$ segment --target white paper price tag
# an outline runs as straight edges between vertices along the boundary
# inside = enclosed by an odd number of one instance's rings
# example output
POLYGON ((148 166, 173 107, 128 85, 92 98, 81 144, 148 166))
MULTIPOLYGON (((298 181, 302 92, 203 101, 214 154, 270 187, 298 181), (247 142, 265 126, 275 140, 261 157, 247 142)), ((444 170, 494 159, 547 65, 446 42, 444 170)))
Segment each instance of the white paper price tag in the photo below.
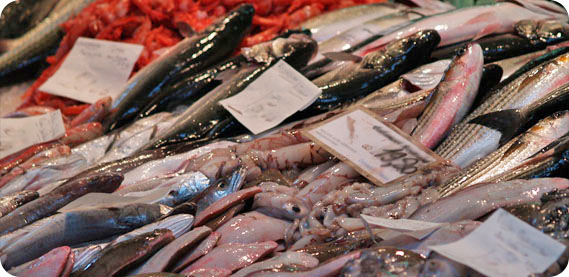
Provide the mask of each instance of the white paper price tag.
POLYGON ((65 129, 61 113, 58 110, 53 112, 37 116, 21 118, 0 118, 0 158, 17 152, 30 146, 60 138, 65 134, 65 129))
POLYGON ((409 231, 401 234, 413 237, 419 240, 423 239, 442 226, 447 223, 436 223, 413 220, 405 219, 389 219, 370 216, 361 214, 361 216, 368 224, 386 228, 398 230, 409 231))
POLYGON ((50 79, 40 87, 40 90, 56 95, 62 96, 88 103, 94 103, 101 98, 108 96, 115 97, 122 91, 131 73, 135 63, 140 55, 144 47, 140 45, 85 38, 79 38, 59 69, 50 79))
POLYGON ((378 185, 384 185, 394 181, 406 175, 415 173, 420 169, 430 164, 442 161, 437 155, 396 128, 376 118, 373 113, 363 108, 358 108, 335 117, 321 124, 307 130, 305 134, 334 155, 351 166, 362 175, 378 185))
POLYGON ((320 89, 284 61, 279 61, 260 76, 245 89, 241 93, 220 102, 233 116, 253 133, 258 134, 276 126, 295 113, 307 107, 315 101, 321 93, 320 89))
POLYGON ((478 228, 462 239, 449 244, 433 246, 429 246, 432 250, 458 262, 465 264, 481 273, 491 277, 526 276, 535 273, 542 273, 559 258, 565 250, 565 246, 514 216, 501 209, 496 212, 478 228))

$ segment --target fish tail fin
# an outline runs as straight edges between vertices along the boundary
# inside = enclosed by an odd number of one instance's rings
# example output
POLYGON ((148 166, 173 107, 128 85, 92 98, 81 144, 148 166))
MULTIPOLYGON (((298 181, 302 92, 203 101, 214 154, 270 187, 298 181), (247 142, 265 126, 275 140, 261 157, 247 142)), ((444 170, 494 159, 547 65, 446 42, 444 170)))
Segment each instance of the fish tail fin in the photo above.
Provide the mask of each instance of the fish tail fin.
POLYGON ((502 145, 508 141, 515 136, 518 132, 525 124, 526 120, 522 113, 517 110, 511 109, 513 110, 506 110, 494 112, 482 115, 471 120, 468 123, 481 125, 498 131, 502 133, 499 144, 502 145))

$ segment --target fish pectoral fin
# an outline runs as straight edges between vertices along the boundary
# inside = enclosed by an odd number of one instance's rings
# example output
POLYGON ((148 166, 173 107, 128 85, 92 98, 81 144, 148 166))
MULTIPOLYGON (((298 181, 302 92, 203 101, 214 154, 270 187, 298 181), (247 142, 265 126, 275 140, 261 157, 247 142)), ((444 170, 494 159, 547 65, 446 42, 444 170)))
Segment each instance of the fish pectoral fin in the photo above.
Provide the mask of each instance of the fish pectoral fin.
POLYGON ((353 54, 342 52, 329 52, 321 54, 325 57, 333 61, 349 61, 357 63, 361 62, 364 59, 361 57, 353 54))
POLYGON ((525 125, 526 118, 517 110, 503 110, 482 115, 471 120, 467 123, 481 125, 498 131, 502 133, 499 144, 502 145, 507 142, 516 135, 517 135, 518 131, 525 125))

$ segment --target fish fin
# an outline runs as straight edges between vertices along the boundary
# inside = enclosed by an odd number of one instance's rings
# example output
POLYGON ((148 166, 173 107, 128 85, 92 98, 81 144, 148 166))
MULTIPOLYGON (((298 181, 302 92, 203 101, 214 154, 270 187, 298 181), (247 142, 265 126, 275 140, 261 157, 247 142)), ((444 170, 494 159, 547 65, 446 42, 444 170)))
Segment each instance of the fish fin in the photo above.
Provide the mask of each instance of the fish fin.
POLYGON ((342 52, 329 52, 321 54, 325 57, 333 61, 350 61, 358 63, 362 61, 364 59, 361 57, 353 54, 342 52))
POLYGON ((502 145, 507 142, 515 136, 521 128, 525 125, 526 119, 518 110, 503 110, 482 115, 471 120, 468 123, 481 125, 498 131, 502 133, 499 144, 502 145))
POLYGON ((191 37, 197 34, 197 32, 188 24, 184 22, 177 22, 176 25, 178 29, 178 31, 183 37, 188 38, 186 37, 191 37))

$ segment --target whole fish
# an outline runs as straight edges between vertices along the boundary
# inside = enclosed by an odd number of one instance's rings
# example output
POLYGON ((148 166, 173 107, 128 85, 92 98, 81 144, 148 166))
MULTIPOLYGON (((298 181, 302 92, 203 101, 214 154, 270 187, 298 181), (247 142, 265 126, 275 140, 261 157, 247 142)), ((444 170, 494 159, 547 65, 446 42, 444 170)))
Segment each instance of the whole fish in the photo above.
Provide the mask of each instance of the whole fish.
MULTIPOLYGON (((538 22, 534 20, 522 20, 516 24, 516 34, 503 34, 490 36, 476 40, 476 43, 480 44, 484 52, 484 62, 488 63, 509 58, 515 57, 532 52, 545 49, 547 45, 552 45, 569 39, 569 25, 556 20, 550 21, 538 22)), ((436 59, 440 59, 451 58, 461 47, 470 42, 464 42, 435 50, 432 56, 436 59)))
POLYGON ((476 109, 451 131, 450 135, 437 147, 435 152, 444 158, 448 159, 463 168, 480 158, 484 157, 498 148, 501 136, 500 132, 481 125, 469 123, 472 119, 485 114, 506 109, 517 109, 537 101, 553 90, 568 82, 569 82, 569 54, 562 54, 516 76, 517 74, 512 75, 508 80, 503 81, 486 101, 476 109))
POLYGON ((213 232, 209 227, 202 226, 194 229, 191 231, 181 236, 170 243, 160 250, 155 254, 139 268, 135 270, 135 274, 167 271, 171 267, 175 261, 196 246, 203 240, 213 232))
POLYGON ((0 198, 0 218, 8 214, 17 208, 29 202, 34 200, 39 197, 38 193, 34 191, 22 191, 20 192, 16 192, 0 198))
POLYGON ((14 212, 0 218, 0 234, 4 234, 15 230, 54 213, 60 208, 72 201, 90 192, 105 192, 109 193, 115 190, 119 186, 123 179, 123 175, 108 173, 107 174, 95 175, 88 177, 79 179, 60 186, 51 192, 21 206, 14 212))
POLYGON ((441 82, 435 89, 432 98, 419 119, 416 127, 411 135, 428 148, 434 148, 445 136, 451 129, 455 125, 460 122, 470 109, 476 97, 482 77, 484 59, 481 46, 475 43, 467 45, 463 52, 453 59, 441 82))
POLYGON ((314 39, 319 42, 333 37, 344 31, 361 24, 369 20, 397 12, 405 9, 407 7, 399 4, 385 3, 376 3, 378 4, 357 5, 325 13, 304 22, 299 26, 310 30, 314 39))
POLYGON ((100 258, 90 267, 87 270, 76 273, 79 276, 114 276, 120 272, 125 271, 151 256, 163 247, 175 239, 171 231, 167 229, 157 229, 152 232, 142 234, 137 237, 127 241, 122 242, 118 244, 103 250, 100 258))
POLYGON ((494 177, 489 180, 491 182, 502 182, 517 179, 527 179, 553 177, 558 177, 569 178, 569 136, 564 136, 543 149, 538 153, 520 165, 513 169, 494 177))
POLYGON ((64 6, 57 9, 38 25, 19 38, 9 42, 9 50, 0 56, 0 83, 4 84, 12 82, 14 78, 19 80, 18 75, 21 70, 25 68, 32 68, 42 61, 55 50, 63 34, 63 32, 60 25, 79 12, 95 0, 78 0, 76 1, 65 1, 64 6))
POLYGON ((149 116, 158 112, 167 111, 171 111, 181 105, 185 105, 190 106, 201 97, 205 94, 221 84, 229 80, 247 61, 244 56, 241 55, 223 62, 205 71, 182 79, 169 85, 161 90, 140 112, 137 116, 140 118, 149 116))
POLYGON ((325 58, 322 54, 329 52, 349 51, 362 44, 370 40, 374 40, 399 28, 411 23, 415 20, 423 17, 422 10, 416 11, 409 9, 374 18, 361 24, 346 30, 326 40, 319 42, 319 54, 311 62, 315 62, 321 59, 325 58))
POLYGON ((163 210, 159 205, 135 204, 117 208, 108 208, 79 210, 57 214, 44 221, 33 230, 3 249, 0 258, 4 267, 9 268, 23 263, 38 257, 46 253, 53 248, 66 245, 72 245, 106 238, 115 235, 121 234, 155 221, 163 215, 163 210))
POLYGON ((438 188, 441 196, 446 196, 464 188, 478 183, 487 182, 494 177, 508 171, 520 165, 529 158, 561 137, 569 134, 569 111, 563 111, 555 114, 541 121, 523 134, 507 143, 486 157, 479 160, 463 170, 462 173, 454 177, 438 188))
POLYGON ((491 5, 470 7, 458 9, 424 18, 408 26, 402 28, 367 45, 356 52, 357 55, 364 55, 390 42, 407 36, 422 30, 434 29, 438 31, 441 37, 440 47, 464 41, 480 38, 492 34, 508 33, 514 31, 514 24, 519 21, 527 19, 539 20, 554 19, 558 16, 549 15, 530 10, 516 4, 504 2, 491 5))
POLYGON ((301 114, 313 114, 322 113, 336 108, 364 97, 376 90, 394 81, 402 74, 407 72, 417 66, 424 64, 427 60, 426 56, 434 49, 441 39, 435 30, 431 30, 414 33, 408 37, 401 39, 390 44, 384 49, 371 53, 363 58, 361 62, 348 64, 324 75, 313 81, 323 92, 318 99, 301 114))
POLYGON ((234 134, 225 134, 234 130, 236 125, 242 133, 245 132, 244 127, 235 119, 231 115, 219 102, 240 92, 263 73, 270 68, 280 60, 284 60, 290 65, 295 68, 299 68, 305 65, 312 58, 316 51, 317 47, 316 42, 309 37, 303 34, 293 34, 288 38, 275 45, 274 54, 268 64, 255 68, 248 68, 243 71, 233 76, 231 80, 223 85, 218 87, 201 98, 191 106, 180 116, 180 120, 161 137, 157 138, 154 142, 150 143, 147 148, 155 148, 184 141, 196 141, 201 139, 210 140, 222 136, 228 136, 234 134))
POLYGON ((462 220, 474 220, 498 208, 505 206, 533 202, 539 199, 544 193, 556 190, 567 189, 569 186, 569 180, 561 178, 540 178, 542 179, 524 180, 515 180, 507 182, 498 183, 482 184, 470 187, 448 197, 441 198, 433 203, 424 206, 418 209, 415 213, 411 215, 410 219, 432 222, 454 222, 462 220))
POLYGON ((166 53, 138 72, 127 83, 124 90, 113 103, 111 116, 106 119, 106 130, 111 131, 131 122, 142 108, 147 105, 163 86, 177 73, 186 68, 188 74, 196 73, 212 65, 231 53, 239 44, 251 25, 254 9, 252 5, 245 4, 230 12, 224 19, 209 27, 205 33, 198 38, 187 38, 180 42, 166 53))
POLYGON ((250 48, 244 49, 241 55, 231 58, 203 72, 189 76, 185 69, 180 73, 183 77, 177 76, 177 81, 161 90, 145 108, 140 112, 139 117, 145 117, 158 111, 171 110, 180 105, 190 105, 197 101, 200 97, 224 83, 229 82, 235 74, 241 70, 269 63, 273 56, 277 56, 284 51, 283 45, 287 44, 286 40, 291 34, 287 36, 279 36, 273 40, 255 45, 250 48))

